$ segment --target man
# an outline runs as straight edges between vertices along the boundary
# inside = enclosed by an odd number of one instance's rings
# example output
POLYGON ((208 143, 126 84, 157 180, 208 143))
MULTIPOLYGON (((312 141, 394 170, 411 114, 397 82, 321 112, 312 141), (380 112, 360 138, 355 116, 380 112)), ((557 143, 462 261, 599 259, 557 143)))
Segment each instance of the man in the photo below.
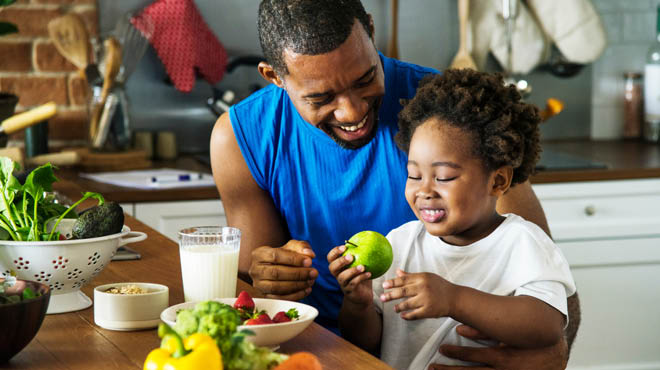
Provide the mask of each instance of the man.
MULTIPOLYGON (((258 66, 260 74, 272 84, 244 100, 218 119, 211 138, 212 169, 230 225, 243 230, 238 272, 267 297, 304 301, 320 310, 317 322, 337 332, 337 315, 343 295, 328 268, 327 253, 359 230, 373 230, 385 233, 415 217, 405 201, 406 158, 393 141, 401 99, 411 99, 419 81, 424 75, 438 71, 382 57, 373 44, 373 22, 358 0, 265 0, 260 4, 258 25, 261 45, 267 61, 258 66)), ((449 346, 441 350, 451 357, 488 364, 496 368, 564 368, 568 357, 567 345, 564 340, 560 345, 541 350, 525 351, 506 347, 481 349, 449 346)), ((527 182, 516 187, 497 204, 500 212, 514 212, 548 230, 544 214, 530 186, 527 182)), ((580 318, 569 312, 568 343, 572 342, 580 318)), ((460 334, 475 338, 480 334, 463 326, 460 334)), ((578 309, 577 298, 569 299, 569 311, 578 309)))

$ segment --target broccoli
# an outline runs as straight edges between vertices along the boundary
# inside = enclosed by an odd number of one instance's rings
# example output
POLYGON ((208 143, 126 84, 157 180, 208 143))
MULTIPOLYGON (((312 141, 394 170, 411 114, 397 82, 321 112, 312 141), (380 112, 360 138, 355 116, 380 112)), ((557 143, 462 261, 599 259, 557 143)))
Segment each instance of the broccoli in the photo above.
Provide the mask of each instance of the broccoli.
POLYGON ((198 316, 193 313, 193 311, 184 309, 177 312, 176 321, 174 329, 182 338, 189 336, 197 332, 199 324, 198 316))
POLYGON ((247 330, 237 331, 238 326, 242 324, 239 311, 229 305, 214 301, 199 302, 193 309, 183 309, 178 311, 174 329, 180 336, 185 337, 195 333, 203 333, 213 337, 221 351, 224 368, 237 370, 258 369, 268 369, 285 360, 289 356, 273 352, 268 348, 256 346, 251 342, 245 340, 245 335, 255 335, 252 331, 247 330))

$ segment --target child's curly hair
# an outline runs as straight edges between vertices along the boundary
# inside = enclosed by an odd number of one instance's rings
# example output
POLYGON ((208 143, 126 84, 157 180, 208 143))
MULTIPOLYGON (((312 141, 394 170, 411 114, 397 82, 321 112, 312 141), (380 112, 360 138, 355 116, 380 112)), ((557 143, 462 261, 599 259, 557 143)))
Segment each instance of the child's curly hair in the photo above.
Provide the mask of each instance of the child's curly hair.
POLYGON ((408 152, 411 139, 416 128, 434 116, 452 125, 472 133, 474 138, 473 154, 482 159, 488 170, 493 170, 508 164, 514 168, 512 186, 525 181, 534 173, 535 165, 540 155, 539 128, 540 118, 537 107, 521 101, 521 97, 513 85, 505 86, 501 74, 490 74, 467 69, 448 69, 442 74, 425 76, 421 81, 415 97, 407 103, 399 115, 399 131, 395 137, 396 143, 404 152, 408 152))

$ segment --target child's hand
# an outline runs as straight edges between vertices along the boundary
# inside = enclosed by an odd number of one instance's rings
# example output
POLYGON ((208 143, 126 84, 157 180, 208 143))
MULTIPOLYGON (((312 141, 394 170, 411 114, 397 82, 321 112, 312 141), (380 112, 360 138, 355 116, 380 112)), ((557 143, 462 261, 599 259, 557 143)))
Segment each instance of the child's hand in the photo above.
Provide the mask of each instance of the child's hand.
POLYGON ((454 298, 454 285, 436 274, 428 273, 407 273, 397 268, 397 277, 393 279, 385 281, 382 287, 387 290, 380 297, 381 301, 385 302, 402 298, 408 298, 394 306, 397 313, 401 312, 401 317, 407 320, 411 320, 449 316, 450 310, 450 304, 454 298))
POLYGON ((344 294, 344 298, 357 305, 370 305, 373 299, 372 286, 372 282, 368 279, 372 276, 370 272, 364 272, 364 266, 360 265, 359 266, 346 269, 346 266, 350 265, 353 261, 353 256, 349 254, 344 257, 342 255, 346 249, 345 245, 341 245, 332 249, 327 255, 327 259, 329 263, 329 269, 331 273, 337 280, 344 294))

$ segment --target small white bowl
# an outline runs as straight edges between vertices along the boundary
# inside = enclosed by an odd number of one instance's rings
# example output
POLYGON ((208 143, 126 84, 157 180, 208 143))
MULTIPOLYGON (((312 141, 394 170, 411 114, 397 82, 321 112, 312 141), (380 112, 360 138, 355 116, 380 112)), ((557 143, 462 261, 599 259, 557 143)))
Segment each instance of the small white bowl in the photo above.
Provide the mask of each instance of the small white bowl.
POLYGON ((160 314, 169 304, 169 288, 164 285, 148 283, 122 282, 97 286, 94 290, 94 320, 97 325, 107 329, 125 331, 155 328, 160 322, 160 314), (112 287, 120 288, 129 285, 138 287, 148 292, 137 294, 119 294, 106 292, 112 287))
MULTIPOLYGON (((318 310, 311 306, 297 302, 284 300, 253 298, 257 310, 265 310, 270 317, 281 311, 287 311, 292 308, 296 308, 299 314, 299 319, 288 322, 282 323, 255 325, 242 325, 238 326, 237 330, 247 329, 252 331, 256 334, 245 338, 258 346, 275 347, 297 336, 309 326, 318 315, 318 310)), ((175 326, 176 314, 180 309, 191 309, 199 302, 186 302, 169 307, 161 313, 161 320, 171 326, 175 326)), ((230 305, 233 305, 236 298, 217 298, 216 301, 230 305)))

